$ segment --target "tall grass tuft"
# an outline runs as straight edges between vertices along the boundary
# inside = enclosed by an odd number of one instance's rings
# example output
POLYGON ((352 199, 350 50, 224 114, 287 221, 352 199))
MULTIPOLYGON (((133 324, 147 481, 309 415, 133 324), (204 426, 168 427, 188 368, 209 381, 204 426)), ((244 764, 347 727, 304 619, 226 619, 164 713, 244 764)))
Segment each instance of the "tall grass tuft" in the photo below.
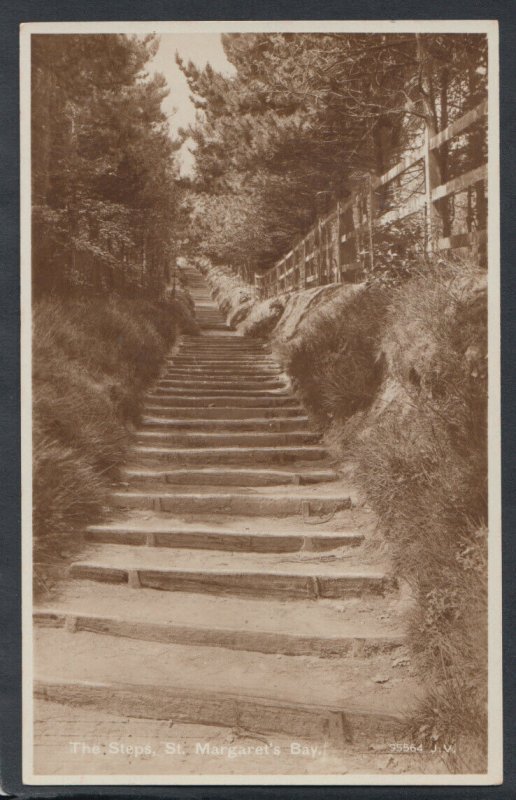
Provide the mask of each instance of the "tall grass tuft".
POLYGON ((33 309, 33 434, 34 456, 33 481, 33 519, 36 592, 51 590, 64 558, 79 548, 79 528, 98 517, 105 503, 110 484, 117 479, 119 466, 123 460, 131 428, 138 420, 143 390, 157 374, 161 363, 179 330, 196 331, 197 327, 186 303, 97 297, 80 299, 42 299, 33 309))
POLYGON ((382 342, 389 376, 395 381, 399 391, 362 437, 357 449, 361 482, 389 543, 397 572, 411 586, 417 602, 409 627, 409 639, 415 660, 429 688, 429 699, 423 704, 414 724, 415 737, 432 742, 463 738, 475 753, 485 751, 486 738, 487 570, 487 309, 485 281, 467 265, 440 264, 417 276, 395 291, 388 311, 382 342))
POLYGON ((353 297, 337 297, 307 317, 295 339, 285 347, 286 367, 305 404, 343 456, 356 462, 356 474, 367 501, 377 515, 380 530, 388 544, 397 576, 411 585, 416 604, 407 625, 413 660, 428 692, 410 723, 410 731, 419 743, 457 745, 463 755, 450 755, 453 770, 481 770, 486 747, 487 604, 487 309, 485 278, 473 265, 442 263, 411 266, 412 277, 400 286, 362 288, 353 297), (468 764, 463 764, 465 752, 472 754, 468 764))
POLYGON ((381 383, 383 372, 383 365, 378 348, 385 318, 388 298, 385 290, 371 287, 350 295, 346 290, 306 318, 298 335, 282 348, 288 371, 294 384, 306 406, 316 420, 325 428, 335 421, 343 422, 372 403, 381 383))
POLYGON ((286 299, 276 298, 261 301, 254 304, 242 327, 242 334, 256 338, 264 338, 269 337, 281 318, 285 308, 286 299))

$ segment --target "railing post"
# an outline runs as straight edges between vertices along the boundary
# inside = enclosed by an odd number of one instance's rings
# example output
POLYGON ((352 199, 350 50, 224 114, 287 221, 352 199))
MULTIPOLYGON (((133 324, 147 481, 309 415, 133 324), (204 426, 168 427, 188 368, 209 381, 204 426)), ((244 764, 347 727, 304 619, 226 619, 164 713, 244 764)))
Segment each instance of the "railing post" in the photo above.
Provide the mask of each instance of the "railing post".
POLYGON ((254 280, 255 286, 257 290, 259 298, 263 300, 263 280, 264 276, 255 272, 254 276, 254 280))
POLYGON ((301 256, 300 261, 301 261, 300 265, 299 288, 301 289, 305 288, 306 284, 306 242, 304 238, 303 238, 300 244, 300 250, 301 256))
POLYGON ((335 257, 336 265, 336 282, 341 283, 341 206, 340 201, 337 201, 336 214, 337 214, 336 221, 336 228, 337 244, 335 257))
POLYGON ((375 197, 373 185, 373 177, 371 173, 369 173, 368 180, 369 180, 368 187, 368 223, 369 245, 370 268, 372 274, 374 271, 374 232, 375 210, 375 197))
POLYGON ((425 153, 424 157, 425 175, 425 219, 426 223, 425 238, 425 250, 428 255, 432 254, 434 247, 434 242, 437 233, 436 228, 436 223, 437 213, 435 205, 432 199, 432 192, 434 188, 440 184, 440 174, 437 160, 433 152, 431 145, 431 140, 436 132, 434 127, 427 118, 425 121, 425 153))
POLYGON ((322 249, 322 233, 321 218, 318 216, 317 225, 317 285, 320 286, 322 285, 322 262, 323 258, 322 249))
POLYGON ((356 260, 360 265, 360 269, 363 270, 364 266, 363 259, 361 255, 362 245, 362 240, 361 225, 362 223, 360 207, 360 199, 359 194, 355 191, 353 198, 352 212, 354 232, 355 250, 356 260))

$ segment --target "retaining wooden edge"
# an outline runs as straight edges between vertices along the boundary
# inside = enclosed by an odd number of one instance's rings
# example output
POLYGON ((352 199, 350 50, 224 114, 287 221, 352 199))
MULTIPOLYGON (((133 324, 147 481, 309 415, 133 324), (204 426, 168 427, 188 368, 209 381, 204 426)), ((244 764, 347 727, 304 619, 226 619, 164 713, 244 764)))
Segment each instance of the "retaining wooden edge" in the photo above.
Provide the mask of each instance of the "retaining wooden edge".
POLYGON ((118 683, 99 683, 80 681, 35 680, 34 693, 36 699, 86 707, 99 706, 104 712, 137 718, 148 718, 187 723, 235 728, 257 733, 296 736, 301 738, 321 740, 339 748, 359 737, 368 737, 382 729, 386 735, 399 729, 401 722, 400 716, 351 709, 348 711, 325 706, 283 702, 258 696, 244 696, 214 691, 197 691, 181 688, 118 683))
POLYGON ((77 562, 70 566, 70 577, 119 584, 128 584, 135 588, 143 587, 166 591, 176 591, 209 594, 254 597, 266 600, 274 597, 310 599, 329 598, 335 599, 360 595, 366 592, 377 595, 384 595, 397 585, 395 579, 382 575, 352 574, 337 576, 319 576, 288 573, 252 572, 226 572, 222 570, 204 571, 196 571, 165 569, 129 569, 77 562))
POLYGON ((33 618, 34 624, 40 627, 65 628, 71 632, 88 632, 141 640, 195 646, 209 646, 271 654, 279 654, 291 656, 313 656, 323 658, 339 658, 343 656, 366 657, 381 652, 391 651, 403 645, 402 636, 385 637, 358 636, 332 637, 288 634, 279 632, 238 630, 222 628, 207 628, 200 626, 170 624, 127 620, 120 618, 95 615, 65 613, 49 610, 34 611, 33 618))

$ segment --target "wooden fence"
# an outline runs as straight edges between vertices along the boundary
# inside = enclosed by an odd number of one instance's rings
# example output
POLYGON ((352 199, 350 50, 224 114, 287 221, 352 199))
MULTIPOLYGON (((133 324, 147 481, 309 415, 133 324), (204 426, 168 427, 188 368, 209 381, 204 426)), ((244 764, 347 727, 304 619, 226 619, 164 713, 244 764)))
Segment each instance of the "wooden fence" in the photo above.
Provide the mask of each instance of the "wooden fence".
POLYGON ((345 202, 338 202, 327 216, 318 220, 305 237, 268 271, 255 275, 256 284, 263 298, 303 288, 360 280, 366 268, 374 266, 375 244, 379 231, 389 230, 395 225, 419 215, 424 240, 422 245, 427 253, 462 248, 484 248, 486 241, 487 204, 480 199, 486 197, 487 164, 483 163, 457 175, 445 183, 440 183, 438 159, 442 150, 476 124, 485 122, 488 106, 487 100, 436 134, 427 125, 423 131, 424 143, 380 177, 368 175, 345 202), (462 230, 443 230, 442 217, 443 202, 467 192, 462 230), (473 221, 470 207, 472 187, 477 187, 477 218, 473 221))

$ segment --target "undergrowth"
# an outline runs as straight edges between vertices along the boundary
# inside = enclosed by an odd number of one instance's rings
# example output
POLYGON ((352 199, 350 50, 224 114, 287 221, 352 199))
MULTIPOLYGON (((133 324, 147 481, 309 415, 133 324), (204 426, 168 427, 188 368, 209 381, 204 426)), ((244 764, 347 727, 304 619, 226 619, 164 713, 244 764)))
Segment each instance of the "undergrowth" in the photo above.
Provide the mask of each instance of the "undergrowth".
POLYGON ((35 304, 33 314, 33 446, 34 450, 33 491, 34 570, 36 593, 51 590, 62 559, 74 552, 79 545, 78 531, 85 522, 93 522, 101 513, 110 485, 117 477, 117 469, 123 460, 131 426, 138 420, 142 392, 155 376, 178 331, 197 332, 197 327, 184 297, 159 303, 145 300, 93 297, 84 299, 42 299, 35 304))
POLYGON ((369 406, 373 400, 381 383, 383 371, 383 363, 379 353, 379 342, 386 314, 388 296, 386 291, 370 287, 350 296, 345 290, 305 319, 297 336, 282 348, 287 368, 293 382, 309 412, 322 427, 327 427, 334 421, 344 421, 360 410, 369 406))
POLYGON ((287 369, 305 404, 332 442, 338 444, 342 457, 351 455, 357 464, 357 475, 367 503, 375 511, 398 577, 410 585, 415 602, 407 628, 413 661, 428 692, 407 726, 415 741, 430 746, 454 746, 447 757, 453 771, 481 771, 485 765, 486 746, 487 622, 487 311, 485 282, 472 265, 437 264, 412 265, 412 278, 401 285, 362 288, 352 298, 336 298, 308 317, 295 339, 284 348, 287 369))
POLYGON ((285 300, 280 298, 272 298, 254 304, 242 327, 242 334, 256 338, 266 338, 271 334, 281 318, 285 307, 285 300))

